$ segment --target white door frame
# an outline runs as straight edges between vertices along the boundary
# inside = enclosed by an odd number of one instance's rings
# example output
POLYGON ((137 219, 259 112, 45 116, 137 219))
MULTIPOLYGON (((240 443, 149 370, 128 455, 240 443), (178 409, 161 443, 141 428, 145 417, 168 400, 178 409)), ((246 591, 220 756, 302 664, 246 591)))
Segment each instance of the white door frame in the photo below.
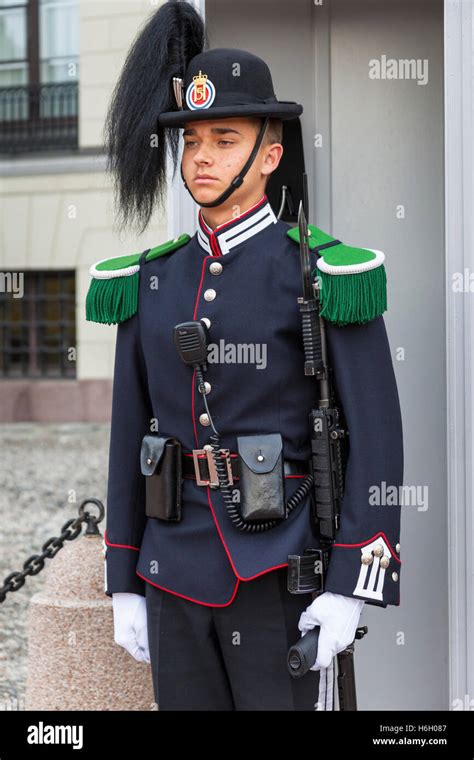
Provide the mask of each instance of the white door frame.
POLYGON ((449 672, 450 710, 455 700, 474 699, 474 641, 472 560, 474 552, 473 517, 473 446, 474 412, 472 403, 474 370, 473 357, 474 319, 474 293, 454 293, 451 284, 454 273, 474 272, 473 233, 474 202, 473 183, 474 166, 472 144, 474 132, 472 79, 474 75, 474 8, 471 0, 445 0, 444 12, 445 90, 445 247, 446 251, 447 391, 448 538, 447 542, 449 577, 449 672))

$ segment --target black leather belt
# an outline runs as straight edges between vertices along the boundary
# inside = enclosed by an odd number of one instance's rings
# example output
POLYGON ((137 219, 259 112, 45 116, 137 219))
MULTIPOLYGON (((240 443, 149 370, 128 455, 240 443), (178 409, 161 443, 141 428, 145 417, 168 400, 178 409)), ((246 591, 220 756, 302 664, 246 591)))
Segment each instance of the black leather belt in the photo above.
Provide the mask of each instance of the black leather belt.
MULTIPOLYGON (((193 451, 182 455, 182 476, 194 478, 198 485, 217 485, 219 484, 213 456, 211 449, 194 449, 193 451)), ((226 465, 228 478, 230 485, 240 477, 240 463, 238 454, 233 454, 227 449, 221 449, 221 457, 226 465)), ((299 474, 308 474, 309 470, 307 461, 289 460, 284 460, 284 475, 299 474)))

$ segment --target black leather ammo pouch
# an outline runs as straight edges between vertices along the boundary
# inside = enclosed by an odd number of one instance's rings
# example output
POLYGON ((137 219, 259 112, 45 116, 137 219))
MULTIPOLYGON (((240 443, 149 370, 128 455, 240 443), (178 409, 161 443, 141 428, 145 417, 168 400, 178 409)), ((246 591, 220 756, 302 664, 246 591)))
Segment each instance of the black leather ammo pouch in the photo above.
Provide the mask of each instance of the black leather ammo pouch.
POLYGON ((287 514, 285 499, 285 486, 283 460, 283 447, 281 433, 272 433, 237 437, 237 449, 239 454, 240 472, 240 512, 242 519, 250 521, 254 520, 286 518, 287 514))
POLYGON ((170 436, 166 437, 155 434, 148 434, 143 437, 140 455, 141 471, 146 477, 146 516, 167 521, 181 521, 182 470, 182 445, 176 438, 170 436))

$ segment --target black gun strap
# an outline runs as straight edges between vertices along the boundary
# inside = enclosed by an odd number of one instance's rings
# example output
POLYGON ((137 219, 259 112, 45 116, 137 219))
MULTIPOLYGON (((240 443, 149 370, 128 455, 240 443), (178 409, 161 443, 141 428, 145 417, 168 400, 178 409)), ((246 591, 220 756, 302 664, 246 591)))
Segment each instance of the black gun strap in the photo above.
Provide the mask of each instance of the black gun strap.
MULTIPOLYGON (((315 337, 316 343, 316 353, 315 360, 317 361, 318 365, 322 365, 322 357, 321 334, 321 329, 320 324, 318 319, 317 324, 317 333, 315 337)), ((335 240, 322 244, 316 247, 311 249, 317 253, 323 250, 339 244, 342 242, 336 238, 335 240)))
MULTIPOLYGON (((323 250, 339 244, 343 241, 336 239, 334 240, 320 245, 312 249, 314 252, 318 253, 323 250)), ((318 344, 317 349, 317 357, 320 362, 322 361, 321 344, 321 329, 318 321, 318 333, 317 340, 318 344)), ((317 270, 315 269, 312 271, 314 272, 317 270)))
POLYGON ((337 240, 333 240, 333 241, 323 244, 314 248, 311 249, 317 253, 329 247, 340 244, 343 241, 337 240))
POLYGON ((144 250, 140 256, 138 264, 141 266, 142 263, 146 263, 146 257, 147 253, 151 250, 151 248, 147 248, 149 249, 144 250))

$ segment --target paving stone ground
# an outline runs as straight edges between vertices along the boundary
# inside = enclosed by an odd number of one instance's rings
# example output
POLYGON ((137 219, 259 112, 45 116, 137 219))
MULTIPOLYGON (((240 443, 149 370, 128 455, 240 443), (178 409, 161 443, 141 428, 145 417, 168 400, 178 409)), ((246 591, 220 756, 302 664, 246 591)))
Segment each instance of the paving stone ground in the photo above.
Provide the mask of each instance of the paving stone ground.
MULTIPOLYGON (((58 424, 16 423, 0 425, 0 581, 2 586, 5 577, 12 572, 21 570, 26 559, 32 555, 40 553, 43 543, 52 536, 57 536, 68 519, 76 517, 79 504, 86 498, 93 497, 100 499, 105 506, 110 425, 106 424, 78 423, 58 424)), ((43 578, 40 574, 26 578, 25 585, 16 592, 9 593, 0 608, 0 711, 24 709, 27 644, 26 618, 30 596, 43 589, 43 578)), ((103 535, 104 521, 98 526, 103 535)))

